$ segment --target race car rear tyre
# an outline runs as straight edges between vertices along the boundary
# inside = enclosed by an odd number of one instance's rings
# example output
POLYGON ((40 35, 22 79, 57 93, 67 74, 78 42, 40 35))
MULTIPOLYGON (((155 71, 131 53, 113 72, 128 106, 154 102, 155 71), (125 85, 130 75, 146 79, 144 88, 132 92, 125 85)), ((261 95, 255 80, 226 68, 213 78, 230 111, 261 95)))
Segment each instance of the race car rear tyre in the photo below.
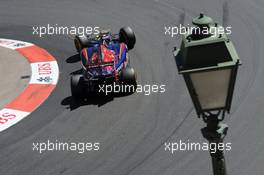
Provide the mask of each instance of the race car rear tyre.
POLYGON ((132 29, 129 27, 123 27, 122 29, 121 27, 119 34, 120 42, 124 42, 127 46, 129 51, 130 50, 133 49, 136 42, 136 38, 134 33, 132 29))
POLYGON ((77 51, 77 52, 81 52, 81 50, 89 45, 89 38, 88 40, 87 36, 79 36, 77 35, 74 40, 75 47, 77 51))
POLYGON ((83 76, 81 75, 74 75, 72 76, 71 77, 71 89, 72 97, 75 98, 80 98, 83 94, 84 90, 83 85, 83 80, 82 82, 83 76))
POLYGON ((136 85, 136 73, 134 69, 132 67, 128 66, 122 70, 120 76, 120 80, 123 82, 121 83, 132 85, 136 85))

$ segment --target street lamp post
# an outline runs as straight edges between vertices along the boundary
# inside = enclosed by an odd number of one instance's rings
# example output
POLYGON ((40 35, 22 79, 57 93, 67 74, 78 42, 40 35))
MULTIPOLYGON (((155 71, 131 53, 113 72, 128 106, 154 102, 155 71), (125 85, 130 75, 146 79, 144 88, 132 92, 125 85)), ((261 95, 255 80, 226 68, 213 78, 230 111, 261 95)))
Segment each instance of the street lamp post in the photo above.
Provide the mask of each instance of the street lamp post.
MULTIPOLYGON (((224 120, 225 114, 230 112, 231 105, 237 73, 238 67, 241 63, 236 51, 232 43, 223 31, 223 27, 213 22, 211 18, 202 14, 199 16, 193 19, 194 28, 190 31, 186 33, 183 37, 180 49, 174 48, 173 55, 174 55, 179 73, 182 74, 189 92, 197 114, 200 119, 201 116, 207 127, 202 128, 201 131, 204 138, 207 139, 210 144, 218 145, 223 142, 223 140, 227 133, 228 126, 221 122, 224 120)), ((210 152, 212 160, 214 175, 226 175, 225 160, 223 151, 218 149, 217 145, 215 153, 210 152)))

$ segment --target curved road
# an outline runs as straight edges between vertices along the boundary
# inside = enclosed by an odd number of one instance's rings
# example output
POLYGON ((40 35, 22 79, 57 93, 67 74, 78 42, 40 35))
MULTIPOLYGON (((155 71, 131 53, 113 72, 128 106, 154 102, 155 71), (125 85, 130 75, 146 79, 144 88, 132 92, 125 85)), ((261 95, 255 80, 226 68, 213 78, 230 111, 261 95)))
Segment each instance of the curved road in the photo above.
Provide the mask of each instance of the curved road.
POLYGON ((197 2, 182 0, 175 1, 169 0, 133 0, 99 0, 76 0, 39 1, 32 0, 22 1, 18 0, 0 1, 0 38, 7 38, 28 41, 43 47, 56 57, 60 70, 60 80, 55 90, 46 102, 29 116, 18 124, 0 134, 0 174, 11 175, 23 174, 30 175, 70 175, 74 174, 105 175, 171 175, 179 174, 186 175, 195 174, 200 175, 211 174, 211 162, 207 151, 192 151, 178 152, 173 155, 164 151, 164 142, 177 142, 181 140, 196 142, 204 141, 199 130, 204 126, 203 122, 197 119, 183 80, 177 73, 176 66, 171 52, 174 45, 179 45, 180 37, 172 38, 164 35, 164 26, 168 26, 191 23, 191 19, 202 11, 220 23, 232 26, 232 33, 231 37, 243 62, 243 66, 240 68, 234 97, 231 117, 227 115, 227 121, 230 127, 226 142, 232 142, 232 151, 226 154, 228 173, 244 175, 253 174, 263 174, 264 153, 263 149, 264 143, 263 131, 264 119, 264 107, 263 89, 264 85, 263 58, 264 37, 262 32, 264 28, 263 14, 264 4, 261 0, 240 0, 220 1, 201 0, 197 2), (99 26, 103 28, 110 28, 114 31, 125 25, 131 26, 135 31, 137 38, 137 44, 130 54, 132 64, 138 72, 139 84, 166 84, 166 93, 147 96, 138 94, 110 99, 97 98, 89 100, 77 106, 73 104, 70 95, 70 74, 81 69, 71 40, 69 36, 61 35, 39 37, 33 34, 32 26, 47 26, 47 24, 62 26, 99 26), (48 140, 73 142, 100 142, 100 151, 81 154, 74 152, 46 152, 42 154, 32 151, 32 142, 44 142, 48 140))

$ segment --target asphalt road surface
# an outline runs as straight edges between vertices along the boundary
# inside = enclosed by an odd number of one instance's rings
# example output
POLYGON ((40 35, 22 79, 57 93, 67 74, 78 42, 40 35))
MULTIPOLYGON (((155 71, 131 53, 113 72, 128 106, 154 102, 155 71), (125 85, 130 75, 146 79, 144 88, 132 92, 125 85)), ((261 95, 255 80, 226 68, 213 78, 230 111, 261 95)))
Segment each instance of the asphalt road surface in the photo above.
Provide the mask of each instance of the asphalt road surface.
POLYGON ((29 82, 29 78, 31 73, 30 70, 30 66, 28 62, 25 58, 15 51, 7 48, 0 47, 0 67, 1 83, 0 100, 1 98, 0 105, 0 109, 4 108, 5 105, 17 97, 23 90, 27 85, 29 82), (12 65, 12 68, 17 71, 14 71, 10 69, 10 65, 12 65), (12 59, 7 59, 7 58, 11 58, 12 59))
POLYGON ((110 0, 79 0, 75 1, 69 0, 43 0, 1 0, 0 5, 0 37, 28 41, 43 47, 56 57, 60 70, 60 80, 55 90, 46 102, 29 116, 18 124, 0 134, 0 174, 7 175, 16 175, 20 174, 31 175, 80 175, 84 174, 95 175, 173 175, 177 174, 186 175, 194 174, 199 175, 212 174, 211 163, 208 151, 180 151, 172 155, 164 150, 164 142, 178 142, 179 140, 204 142, 199 129, 205 125, 197 118, 182 78, 178 75, 172 53, 173 46, 179 46, 180 37, 172 38, 164 35, 164 26, 168 26, 191 23, 191 19, 202 11, 210 16, 225 26, 232 25, 231 37, 242 60, 243 64, 239 71, 234 97, 231 115, 226 118, 230 128, 225 141, 232 143, 232 151, 226 153, 227 169, 229 175, 258 175, 263 174, 264 153, 263 149, 264 143, 263 131, 264 119, 264 100, 263 96, 264 78, 263 68, 264 64, 264 36, 262 32, 264 28, 264 2, 260 0, 242 0, 220 1, 202 0, 196 1, 180 0, 176 1, 160 0, 110 0), (71 26, 98 26, 118 31, 121 26, 130 25, 135 31, 137 38, 136 46, 130 53, 131 63, 138 72, 139 84, 166 84, 166 93, 147 96, 143 94, 134 94, 129 96, 106 99, 101 98, 91 99, 77 106, 72 103, 70 91, 70 74, 78 71, 81 67, 78 61, 72 40, 68 36, 62 35, 39 37, 33 34, 32 26, 47 26, 47 24, 71 26), (81 154, 74 152, 46 152, 42 154, 32 151, 32 142, 44 142, 48 139, 73 142, 100 142, 100 151, 88 152, 81 154))

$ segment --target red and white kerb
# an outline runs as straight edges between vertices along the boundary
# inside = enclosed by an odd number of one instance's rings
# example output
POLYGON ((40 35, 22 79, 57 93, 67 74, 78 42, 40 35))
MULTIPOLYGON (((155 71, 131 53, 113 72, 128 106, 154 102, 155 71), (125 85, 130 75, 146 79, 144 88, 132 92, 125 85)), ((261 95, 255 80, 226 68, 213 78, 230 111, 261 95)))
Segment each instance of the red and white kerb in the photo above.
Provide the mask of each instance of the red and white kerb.
POLYGON ((11 102, 4 107, 4 109, 0 110, 0 132, 12 126, 27 116, 45 101, 54 89, 58 81, 59 75, 59 70, 58 65, 54 57, 45 50, 31 43, 21 41, 6 39, 0 39, 0 46, 16 51, 22 55, 27 59, 30 64, 31 68, 31 78, 28 85, 19 96, 18 96, 11 102))

